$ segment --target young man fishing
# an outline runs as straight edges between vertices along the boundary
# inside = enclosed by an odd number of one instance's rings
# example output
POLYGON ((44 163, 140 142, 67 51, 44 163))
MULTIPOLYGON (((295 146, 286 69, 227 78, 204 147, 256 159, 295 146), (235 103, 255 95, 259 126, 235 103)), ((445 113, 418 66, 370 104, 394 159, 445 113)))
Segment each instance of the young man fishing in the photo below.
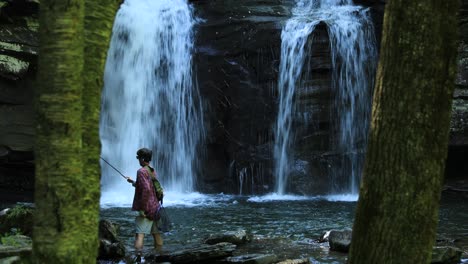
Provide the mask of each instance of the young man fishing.
POLYGON ((135 188, 134 200, 133 201, 132 210, 138 212, 135 221, 136 226, 135 237, 135 247, 137 258, 141 257, 143 247, 143 243, 145 234, 152 234, 154 241, 154 247, 159 249, 163 244, 163 240, 157 226, 157 220, 154 219, 155 214, 160 207, 160 202, 157 197, 155 189, 153 185, 153 180, 156 180, 156 174, 153 168, 149 164, 152 158, 152 151, 146 148, 142 148, 137 151, 137 158, 141 167, 137 172, 136 180, 131 179, 131 177, 126 176, 127 181, 131 183, 135 188))

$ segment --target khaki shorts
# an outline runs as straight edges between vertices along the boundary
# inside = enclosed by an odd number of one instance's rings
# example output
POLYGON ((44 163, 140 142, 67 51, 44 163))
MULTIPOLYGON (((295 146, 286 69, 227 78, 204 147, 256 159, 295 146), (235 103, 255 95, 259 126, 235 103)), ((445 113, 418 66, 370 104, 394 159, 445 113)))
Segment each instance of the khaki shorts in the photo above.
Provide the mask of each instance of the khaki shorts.
POLYGON ((135 219, 136 228, 135 233, 140 234, 150 234, 161 233, 158 228, 158 221, 153 221, 146 218, 142 216, 138 215, 135 219))

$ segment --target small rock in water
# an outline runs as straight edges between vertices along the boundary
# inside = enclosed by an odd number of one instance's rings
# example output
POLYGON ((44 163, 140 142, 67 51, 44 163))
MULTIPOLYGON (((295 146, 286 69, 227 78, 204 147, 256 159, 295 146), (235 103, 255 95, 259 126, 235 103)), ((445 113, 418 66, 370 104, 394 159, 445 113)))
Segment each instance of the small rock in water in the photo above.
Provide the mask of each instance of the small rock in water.
POLYGON ((303 259, 289 259, 276 263, 277 264, 309 264, 312 263, 308 260, 310 259, 305 258, 303 259))
POLYGON ((210 235, 204 242, 211 245, 223 242, 226 242, 238 245, 244 244, 250 241, 250 239, 247 234, 248 233, 244 230, 240 230, 236 231, 230 231, 226 232, 223 234, 214 235, 210 235))
POLYGON ((327 232, 323 233, 317 241, 318 243, 322 243, 330 241, 329 240, 330 232, 332 231, 325 231, 327 232))
POLYGON ((8 208, 4 209, 1 211, 0 212, 0 216, 6 215, 10 209, 11 208, 8 208))
POLYGON ((273 254, 248 254, 244 255, 229 257, 226 259, 226 263, 230 263, 257 264, 269 264, 274 262, 277 260, 277 256, 273 254))
POLYGON ((347 253, 349 250, 351 242, 351 238, 352 232, 351 230, 340 230, 342 231, 335 230, 331 230, 329 235, 328 237, 330 248, 330 250, 347 253))

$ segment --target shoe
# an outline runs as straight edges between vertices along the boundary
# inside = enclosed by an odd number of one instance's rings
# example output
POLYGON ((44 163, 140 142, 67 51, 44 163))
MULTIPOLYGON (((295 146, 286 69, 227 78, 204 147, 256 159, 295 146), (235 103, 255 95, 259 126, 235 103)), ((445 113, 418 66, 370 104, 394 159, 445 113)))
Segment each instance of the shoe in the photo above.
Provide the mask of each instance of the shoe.
POLYGON ((141 263, 142 258, 141 255, 142 254, 137 254, 137 255, 134 260, 134 263, 141 263))

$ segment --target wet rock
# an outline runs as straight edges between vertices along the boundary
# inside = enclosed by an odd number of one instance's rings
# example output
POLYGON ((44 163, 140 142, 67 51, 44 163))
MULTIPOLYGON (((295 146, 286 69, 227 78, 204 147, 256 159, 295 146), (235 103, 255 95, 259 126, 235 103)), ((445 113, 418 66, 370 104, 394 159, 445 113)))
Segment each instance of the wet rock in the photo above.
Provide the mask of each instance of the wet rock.
POLYGON ((203 242, 210 245, 212 245, 223 242, 231 243, 237 245, 245 244, 246 243, 252 240, 251 239, 245 230, 239 230, 237 231, 230 231, 223 233, 225 234, 211 235, 203 242))
POLYGON ((308 260, 310 259, 305 258, 303 259, 289 259, 279 262, 275 263, 278 264, 308 264, 312 263, 308 260))
POLYGON ((226 259, 225 263, 230 263, 249 264, 268 264, 273 263, 277 260, 277 256, 273 254, 247 254, 245 255, 241 255, 237 256, 229 257, 226 259))
POLYGON ((0 146, 5 146, 12 152, 0 154, 0 200, 5 201, 32 201, 32 190, 34 186, 34 165, 31 158, 17 160, 16 153, 27 153, 28 157, 33 155, 35 128, 33 98, 39 46, 38 25, 39 0, 1 0, 0 5, 0 146))
POLYGON ((20 260, 21 260, 20 257, 16 256, 12 256, 12 257, 1 258, 0 261, 0 263, 5 264, 10 264, 21 263, 20 260))
POLYGON ((460 263, 461 255, 462 255, 462 251, 456 248, 447 246, 442 246, 444 247, 434 247, 432 253, 432 258, 431 263, 434 264, 449 264, 460 263))
MULTIPOLYGON (((464 43, 462 42, 459 47, 458 60, 458 71, 456 81, 456 87, 454 92, 454 96, 452 104, 452 114, 450 128, 450 140, 449 144, 452 146, 468 146, 468 42, 464 43)), ((468 32, 468 22, 466 26, 468 32)), ((467 5, 467 11, 468 9, 468 3, 467 5)))
POLYGON ((330 232, 332 231, 327 231, 323 233, 317 240, 318 243, 322 243, 330 241, 329 240, 330 232))
POLYGON ((203 191, 250 194, 265 192, 264 185, 271 185, 271 177, 269 171, 271 167, 271 148, 268 147, 272 139, 271 125, 275 117, 275 107, 272 86, 277 78, 277 71, 280 53, 282 23, 289 17, 292 3, 275 0, 260 1, 250 0, 240 2, 235 0, 221 1, 205 1, 194 1, 195 13, 205 21, 197 25, 197 32, 194 59, 197 69, 196 74, 199 82, 200 92, 206 104, 205 119, 210 130, 206 143, 206 163, 203 167, 209 168, 202 173, 203 191), (238 179, 240 174, 245 175, 242 181, 238 179))
POLYGON ((148 260, 158 262, 169 262, 173 264, 184 263, 209 263, 212 261, 219 260, 231 256, 233 252, 236 248, 236 245, 229 243, 220 243, 213 245, 201 245, 194 247, 181 250, 170 253, 165 254, 157 255, 152 254, 145 257, 148 260))
MULTIPOLYGON (((32 246, 25 247, 21 247, 9 246, 0 245, 0 259, 13 257, 18 258, 22 258, 26 259, 30 257, 32 254, 32 246)), ((0 262, 0 263, 4 263, 2 262, 0 262)))
POLYGON ((125 246, 120 242, 115 242, 113 243, 108 240, 104 239, 100 239, 99 244, 98 259, 101 260, 116 260, 124 258, 126 253, 125 246))
POLYGON ((349 250, 351 242, 351 238, 352 232, 351 230, 341 230, 339 231, 335 230, 331 230, 328 238, 329 240, 330 250, 334 251, 343 252, 347 253, 349 250))
POLYGON ((5 257, 9 261, 4 263, 22 263, 14 261, 20 261, 20 259, 25 259, 30 257, 32 253, 32 238, 22 235, 13 235, 11 236, 6 236, 2 237, 2 240, 0 244, 0 263, 3 263, 5 257))
POLYGON ((107 220, 100 220, 99 225, 99 237, 100 243, 99 248, 98 259, 104 260, 108 260, 110 259, 114 260, 124 258, 126 251, 123 242, 119 240, 118 234, 118 230, 119 230, 118 226, 107 220))

